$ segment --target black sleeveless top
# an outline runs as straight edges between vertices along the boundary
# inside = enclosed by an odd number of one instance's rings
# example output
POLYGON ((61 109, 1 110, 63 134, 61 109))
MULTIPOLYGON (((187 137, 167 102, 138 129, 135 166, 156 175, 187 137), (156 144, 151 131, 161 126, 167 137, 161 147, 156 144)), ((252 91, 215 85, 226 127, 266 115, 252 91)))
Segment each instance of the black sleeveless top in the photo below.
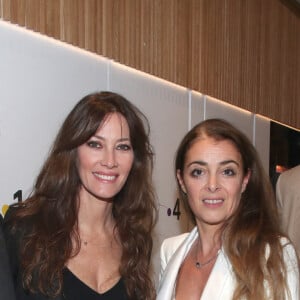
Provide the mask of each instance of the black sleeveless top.
POLYGON ((125 287, 124 282, 122 278, 109 290, 102 294, 100 294, 88 286, 77 277, 66 267, 63 272, 63 292, 62 298, 68 300, 124 300, 128 300, 125 287))

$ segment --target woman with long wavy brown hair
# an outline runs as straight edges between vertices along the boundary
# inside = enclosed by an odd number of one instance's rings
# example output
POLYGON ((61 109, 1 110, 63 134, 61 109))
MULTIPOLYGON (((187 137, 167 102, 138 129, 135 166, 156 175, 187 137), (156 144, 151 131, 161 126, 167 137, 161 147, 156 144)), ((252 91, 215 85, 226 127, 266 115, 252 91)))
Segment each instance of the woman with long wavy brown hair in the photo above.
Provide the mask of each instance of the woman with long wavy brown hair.
POLYGON ((100 92, 88 95, 78 102, 66 118, 57 136, 49 155, 38 176, 32 193, 28 199, 11 207, 6 215, 4 227, 17 296, 17 299, 137 299, 155 299, 150 272, 150 260, 152 248, 152 230, 155 222, 156 208, 151 178, 153 161, 153 154, 149 141, 149 126, 146 118, 134 105, 120 95, 110 92, 100 92))
POLYGON ((160 283, 157 300, 186 299, 217 300, 282 300, 286 299, 299 300, 299 268, 294 246, 280 231, 274 195, 270 182, 264 171, 255 148, 244 134, 226 121, 218 119, 209 119, 198 124, 185 135, 177 150, 175 169, 180 196, 195 225, 191 232, 167 239, 163 243, 161 249, 161 266, 160 283))

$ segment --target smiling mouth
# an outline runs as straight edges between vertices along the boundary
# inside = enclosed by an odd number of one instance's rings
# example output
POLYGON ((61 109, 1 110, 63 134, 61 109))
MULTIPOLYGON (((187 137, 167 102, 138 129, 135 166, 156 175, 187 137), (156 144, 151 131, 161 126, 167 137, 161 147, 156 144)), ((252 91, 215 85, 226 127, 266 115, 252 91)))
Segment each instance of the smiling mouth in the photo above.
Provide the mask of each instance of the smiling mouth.
POLYGON ((221 199, 205 199, 202 201, 206 204, 219 204, 223 202, 223 200, 221 199))
POLYGON ((118 177, 115 175, 107 175, 95 173, 93 173, 96 177, 103 180, 112 181, 116 179, 118 177))

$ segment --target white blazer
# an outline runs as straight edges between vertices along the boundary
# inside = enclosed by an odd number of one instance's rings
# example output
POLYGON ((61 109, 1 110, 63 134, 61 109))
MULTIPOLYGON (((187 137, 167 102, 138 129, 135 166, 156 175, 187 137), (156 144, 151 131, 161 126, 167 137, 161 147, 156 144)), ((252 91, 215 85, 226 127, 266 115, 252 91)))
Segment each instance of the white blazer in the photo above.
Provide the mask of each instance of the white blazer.
MULTIPOLYGON (((196 227, 189 233, 181 234, 181 235, 169 238, 162 243, 160 255, 161 263, 160 279, 157 296, 157 300, 175 300, 175 289, 178 272, 182 263, 190 249, 193 243, 198 238, 198 232, 196 227)), ((231 300, 236 286, 235 276, 232 269, 232 266, 228 258, 223 249, 221 249, 204 289, 200 300, 231 300)), ((299 272, 296 254, 292 244, 289 243, 287 239, 283 238, 281 241, 284 251, 284 258, 287 268, 287 282, 293 300, 299 300, 299 272)))

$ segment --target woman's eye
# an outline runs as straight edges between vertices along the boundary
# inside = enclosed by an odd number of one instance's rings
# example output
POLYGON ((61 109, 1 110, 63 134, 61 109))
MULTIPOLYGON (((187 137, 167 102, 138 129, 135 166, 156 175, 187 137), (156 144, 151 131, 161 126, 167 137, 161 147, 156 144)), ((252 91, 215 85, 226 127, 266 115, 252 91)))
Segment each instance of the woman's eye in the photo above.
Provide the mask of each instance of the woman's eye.
POLYGON ((128 151, 132 149, 131 145, 125 144, 121 144, 117 146, 118 151, 119 150, 128 151))
POLYGON ((237 173, 232 169, 225 169, 223 172, 224 175, 229 176, 233 176, 237 173))
POLYGON ((195 169, 191 171, 191 176, 194 177, 198 177, 202 175, 203 174, 203 170, 199 169, 195 169))
POLYGON ((89 147, 94 148, 100 148, 101 146, 98 142, 94 141, 88 141, 87 144, 89 147))

